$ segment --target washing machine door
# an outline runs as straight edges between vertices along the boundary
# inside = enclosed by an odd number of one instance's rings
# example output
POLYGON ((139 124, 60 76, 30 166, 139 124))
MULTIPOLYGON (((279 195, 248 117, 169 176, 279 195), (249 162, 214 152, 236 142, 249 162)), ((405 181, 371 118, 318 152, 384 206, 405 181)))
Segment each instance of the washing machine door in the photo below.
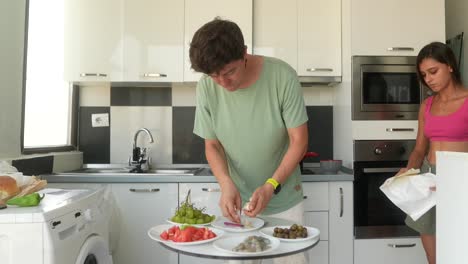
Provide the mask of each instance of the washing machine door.
POLYGON ((91 236, 86 240, 81 248, 76 261, 75 264, 112 264, 112 258, 109 253, 109 248, 107 243, 102 237, 98 236, 91 236))

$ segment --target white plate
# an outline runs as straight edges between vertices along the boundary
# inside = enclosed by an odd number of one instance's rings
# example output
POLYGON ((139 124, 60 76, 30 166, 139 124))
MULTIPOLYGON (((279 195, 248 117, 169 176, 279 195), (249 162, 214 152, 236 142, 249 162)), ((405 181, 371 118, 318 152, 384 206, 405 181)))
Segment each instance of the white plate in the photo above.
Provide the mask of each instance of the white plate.
MULTIPOLYGON (((304 226, 306 229, 307 227, 308 236, 305 238, 288 239, 284 238, 276 238, 281 241, 290 242, 300 242, 309 240, 314 239, 320 236, 320 232, 317 228, 304 226)), ((263 228, 258 232, 268 237, 275 238, 277 237, 273 237, 274 229, 275 228, 277 227, 282 228, 290 228, 290 226, 276 226, 272 227, 267 227, 263 228)))
POLYGON ((242 216, 241 218, 241 222, 243 225, 247 221, 251 222, 252 227, 239 227, 227 225, 224 224, 224 222, 232 222, 232 221, 225 217, 217 217, 215 221, 211 223, 212 226, 216 228, 230 232, 247 232, 251 231, 256 230, 264 226, 264 220, 263 220, 259 218, 251 218, 246 216, 242 216))
POLYGON ((191 242, 175 242, 168 240, 164 240, 160 237, 161 233, 167 230, 173 226, 174 225, 163 224, 165 225, 161 225, 155 226, 153 227, 148 230, 148 234, 151 239, 168 244, 177 245, 196 245, 200 244, 209 243, 215 240, 220 238, 225 233, 223 232, 225 231, 214 228, 209 228, 212 232, 216 234, 216 237, 210 239, 191 242))
POLYGON ((213 246, 217 249, 221 251, 233 254, 246 256, 259 255, 275 250, 280 244, 280 243, 279 239, 273 237, 269 237, 261 236, 271 241, 270 248, 260 252, 241 252, 233 251, 233 249, 246 239, 246 238, 250 236, 235 236, 233 237, 226 237, 218 240, 213 243, 213 246))
POLYGON ((180 223, 174 222, 169 219, 167 219, 166 222, 170 223, 170 224, 178 226, 187 225, 196 226, 200 227, 201 226, 206 226, 210 225, 213 221, 209 222, 210 223, 198 224, 192 224, 180 223))

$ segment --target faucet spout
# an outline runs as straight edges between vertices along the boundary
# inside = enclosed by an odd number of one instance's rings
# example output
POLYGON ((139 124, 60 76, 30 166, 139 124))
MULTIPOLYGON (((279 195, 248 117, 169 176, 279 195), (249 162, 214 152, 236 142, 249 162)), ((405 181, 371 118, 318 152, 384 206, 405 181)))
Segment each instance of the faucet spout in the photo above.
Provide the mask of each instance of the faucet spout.
POLYGON ((138 135, 142 132, 144 132, 148 135, 150 140, 148 141, 151 143, 155 142, 154 141, 153 137, 151 133, 148 129, 144 128, 139 128, 141 129, 138 129, 134 136, 133 148, 136 148, 138 135))

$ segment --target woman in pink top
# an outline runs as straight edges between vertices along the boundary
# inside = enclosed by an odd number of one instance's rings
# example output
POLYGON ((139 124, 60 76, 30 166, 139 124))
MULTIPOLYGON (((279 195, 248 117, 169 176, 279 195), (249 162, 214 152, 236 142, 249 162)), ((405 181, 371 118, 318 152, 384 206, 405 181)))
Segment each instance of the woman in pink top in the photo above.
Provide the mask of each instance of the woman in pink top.
MULTIPOLYGON (((452 50, 444 44, 439 42, 433 42, 422 48, 417 57, 417 70, 420 81, 434 92, 434 95, 428 98, 421 104, 418 117, 418 130, 415 148, 411 154, 406 168, 401 168, 399 175, 411 168, 421 168, 425 162, 432 168, 432 173, 435 173, 436 151, 468 152, 468 99, 468 90, 464 88, 461 79, 459 68, 452 50)), ((423 245, 429 264, 436 263, 435 212, 435 206, 415 222, 408 216, 405 222, 409 226, 420 233, 423 245)))

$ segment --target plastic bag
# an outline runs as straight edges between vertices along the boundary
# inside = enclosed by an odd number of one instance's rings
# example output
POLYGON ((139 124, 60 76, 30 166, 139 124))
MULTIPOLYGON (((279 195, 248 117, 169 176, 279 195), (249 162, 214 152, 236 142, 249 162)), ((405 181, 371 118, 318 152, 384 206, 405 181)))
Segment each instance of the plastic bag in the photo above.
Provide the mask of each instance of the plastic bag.
POLYGON ((414 175, 410 173, 392 177, 388 179, 380 186, 380 190, 398 207, 407 214, 415 221, 434 206, 436 205, 436 201, 435 192, 429 188, 436 186, 435 175, 431 173, 419 174, 414 175))

